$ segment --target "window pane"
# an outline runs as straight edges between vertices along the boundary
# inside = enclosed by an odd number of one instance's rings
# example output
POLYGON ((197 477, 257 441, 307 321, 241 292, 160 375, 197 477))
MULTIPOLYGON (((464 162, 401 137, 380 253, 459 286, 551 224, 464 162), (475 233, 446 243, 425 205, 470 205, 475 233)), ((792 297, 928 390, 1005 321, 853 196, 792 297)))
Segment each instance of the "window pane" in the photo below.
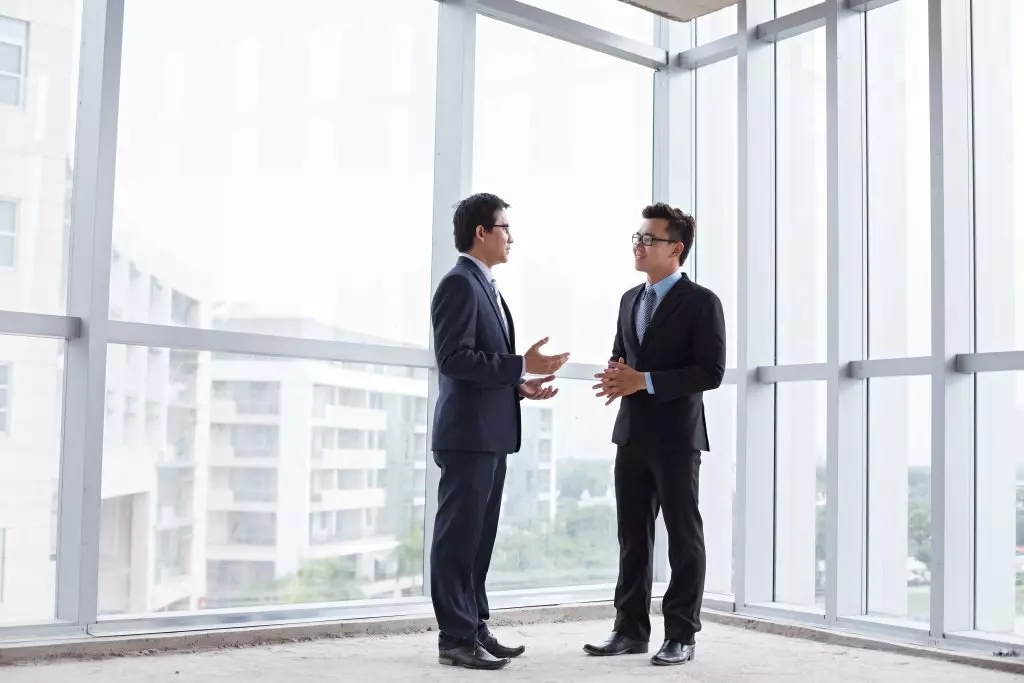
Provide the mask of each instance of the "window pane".
POLYGON ((738 340, 736 324, 737 296, 737 78, 737 60, 732 59, 698 69, 696 76, 696 177, 696 246, 694 254, 697 281, 714 291, 722 301, 726 319, 727 367, 736 367, 738 340))
POLYGON ((697 41, 698 45, 708 43, 721 38, 732 35, 737 33, 738 26, 737 7, 733 5, 696 19, 697 41))
POLYGON ((427 370, 373 366, 348 368, 336 363, 265 357, 257 359, 216 357, 204 352, 112 346, 108 350, 108 381, 101 520, 100 611, 107 614, 320 602, 422 595, 423 515, 426 452, 417 436, 426 433, 426 422, 413 408, 427 393, 427 370), (383 408, 353 408, 333 399, 316 408, 313 388, 371 389, 384 395, 383 408), (337 437, 345 430, 379 436, 350 445, 337 437), (371 470, 387 470, 387 477, 367 477, 371 470), (226 387, 214 394, 213 383, 226 387))
POLYGON ((0 106, 0 117, 0 201, 0 250, 0 309, 59 315, 66 312, 67 260, 70 226, 70 204, 73 163, 82 0, 65 0, 61 2, 0 2, 0 45, 0 106), (19 247, 10 236, 16 230, 19 247), (33 40, 27 41, 29 24, 33 40))
POLYGON ((495 270, 503 295, 509 300, 520 344, 524 346, 549 335, 551 351, 571 350, 574 362, 603 363, 610 357, 620 297, 625 290, 642 281, 634 271, 631 238, 642 222, 641 211, 651 200, 653 78, 648 69, 482 17, 478 21, 476 109, 474 138, 473 191, 495 192, 512 204, 509 215, 514 242, 509 265, 495 270), (564 250, 572 257, 553 260, 554 250, 564 250))
POLYGON ((57 506, 62 424, 64 342, 60 340, 6 336, 0 336, 0 365, 7 377, 0 377, 0 446, 0 532, 5 540, 0 549, 0 581, 0 623, 47 621, 54 619, 57 506))
POLYGON ((775 0, 776 12, 776 16, 779 17, 819 4, 822 0, 775 0))
POLYGON ((826 358, 827 290, 826 133, 824 28, 780 42, 777 46, 776 158, 777 168, 777 266, 776 270, 777 304, 777 363, 782 364, 823 362, 826 358))
POLYGON ((876 358, 927 355, 930 349, 930 154, 928 92, 929 75, 927 0, 903 0, 867 13, 868 161, 868 236, 869 356, 876 358))
POLYGON ((249 0, 155 0, 126 6, 117 157, 115 247, 131 262, 147 262, 150 275, 133 283, 112 282, 111 292, 128 287, 131 299, 120 314, 133 321, 225 328, 228 317, 244 331, 396 344, 427 345, 430 259, 408 257, 429 253, 431 241, 436 52, 438 3, 410 0, 382 3, 300 1, 277 5, 282 11, 252 12, 249 0), (210 317, 174 316, 165 295, 169 285, 197 300, 223 302, 210 317), (380 53, 370 65, 366 55, 380 53))
POLYGON ((822 381, 777 384, 776 398, 777 423, 776 448, 776 514, 775 601, 791 605, 824 609, 826 565, 826 417, 825 413, 826 383, 822 381))
POLYGON ((979 631, 1024 636, 1024 451, 1020 448, 1024 433, 1024 372, 986 374, 977 375, 977 489, 976 626, 979 631))
POLYGON ((10 74, 21 75, 22 46, 17 45, 13 45, 4 42, 0 42, 0 71, 10 74))
POLYGON ((699 505, 704 524, 704 534, 707 556, 705 590, 709 592, 730 595, 734 593, 733 544, 733 514, 735 498, 736 428, 736 385, 725 385, 714 391, 706 393, 704 399, 711 451, 702 456, 699 505))
POLYGON ((614 583, 618 569, 617 529, 613 479, 615 448, 610 439, 618 403, 608 406, 594 397, 589 381, 561 381, 559 395, 544 403, 523 402, 523 445, 520 452, 510 457, 499 530, 487 583, 489 590, 614 583))
POLYGON ((654 42, 654 15, 647 11, 618 0, 524 0, 527 4, 577 20, 605 30, 629 37, 649 44, 654 42))
POLYGON ((973 3, 973 39, 974 165, 974 214, 976 226, 976 262, 985 266, 977 268, 977 345, 980 352, 1024 349, 1024 43, 1018 38, 1024 30, 1024 5, 1016 0, 987 0, 973 3))
POLYGON ((931 409, 929 377, 869 379, 868 472, 868 613, 928 623, 930 611, 931 526, 931 409))

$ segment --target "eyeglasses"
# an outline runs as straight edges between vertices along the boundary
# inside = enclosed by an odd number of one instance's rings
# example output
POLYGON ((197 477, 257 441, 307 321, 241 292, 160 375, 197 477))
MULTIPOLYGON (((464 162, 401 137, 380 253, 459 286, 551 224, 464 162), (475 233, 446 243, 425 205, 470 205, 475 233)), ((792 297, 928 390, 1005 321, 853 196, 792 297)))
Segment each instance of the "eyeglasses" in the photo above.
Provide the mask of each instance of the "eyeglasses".
POLYGON ((491 229, 496 228, 502 228, 505 232, 508 237, 510 234, 510 226, 507 224, 494 224, 490 225, 491 229))
POLYGON ((632 244, 635 246, 642 242, 645 247, 650 247, 656 242, 662 242, 672 244, 677 243, 680 241, 655 237, 649 234, 635 233, 632 237, 632 244))

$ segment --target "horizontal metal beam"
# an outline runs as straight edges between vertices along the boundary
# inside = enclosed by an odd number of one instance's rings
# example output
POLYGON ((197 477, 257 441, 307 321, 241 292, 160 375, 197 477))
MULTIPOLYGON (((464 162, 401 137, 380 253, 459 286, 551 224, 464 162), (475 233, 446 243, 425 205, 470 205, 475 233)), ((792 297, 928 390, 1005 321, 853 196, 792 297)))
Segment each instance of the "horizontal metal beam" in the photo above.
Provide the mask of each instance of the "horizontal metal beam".
POLYGON ((930 374, 932 369, 932 357, 907 357, 909 358, 879 359, 864 360, 850 362, 847 368, 847 373, 849 377, 857 379, 865 379, 875 377, 917 376, 930 374))
POLYGON ((516 0, 477 0, 477 10, 479 14, 529 30, 654 69, 660 69, 668 65, 668 54, 666 50, 588 25, 516 0))
POLYGON ((862 12, 865 12, 883 7, 890 4, 901 1, 902 0, 847 0, 847 7, 851 10, 862 12))
POLYGON ((0 311, 0 334, 70 339, 79 338, 81 334, 81 319, 76 317, 9 311, 0 311))
POLYGON ((987 372, 1007 372, 1024 370, 1024 351, 1008 351, 1006 352, 995 352, 960 354, 955 357, 955 370, 960 373, 969 374, 987 372))
POLYGON ((738 53, 738 34, 734 34, 679 53, 676 59, 678 65, 684 69, 693 70, 735 57, 738 53))
POLYGON ((757 26, 756 37, 760 40, 773 43, 788 39, 825 26, 827 3, 821 3, 802 10, 766 22, 757 26))
POLYGON ((816 363, 812 364, 803 364, 768 366, 761 366, 756 369, 756 381, 769 384, 785 382, 795 382, 827 380, 829 368, 828 363, 816 363))
POLYGON ((157 347, 244 354, 252 354, 327 361, 343 361, 387 365, 430 368, 434 366, 433 353, 426 349, 372 345, 338 341, 309 339, 228 331, 110 321, 108 342, 138 346, 157 347))

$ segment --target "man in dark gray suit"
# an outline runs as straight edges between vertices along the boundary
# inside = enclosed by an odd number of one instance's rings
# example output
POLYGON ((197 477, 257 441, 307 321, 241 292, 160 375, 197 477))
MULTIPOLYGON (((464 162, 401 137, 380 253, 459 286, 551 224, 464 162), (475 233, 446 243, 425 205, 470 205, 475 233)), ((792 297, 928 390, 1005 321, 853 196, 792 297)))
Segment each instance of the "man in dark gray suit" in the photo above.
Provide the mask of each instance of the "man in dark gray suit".
POLYGON ((432 301, 431 317, 439 379, 439 394, 434 416, 431 447, 441 472, 431 554, 431 594, 439 629, 439 662, 472 669, 499 669, 524 652, 526 648, 501 645, 486 626, 490 614, 484 585, 496 536, 508 454, 518 452, 521 442, 520 399, 546 400, 558 392, 548 384, 568 358, 568 353, 546 356, 539 351, 548 339, 539 340, 524 355, 517 355, 512 315, 499 292, 491 268, 507 261, 512 240, 503 200, 493 194, 476 194, 460 202, 454 214, 454 236, 460 259, 439 284, 432 301), (526 373, 544 376, 527 380, 526 373))

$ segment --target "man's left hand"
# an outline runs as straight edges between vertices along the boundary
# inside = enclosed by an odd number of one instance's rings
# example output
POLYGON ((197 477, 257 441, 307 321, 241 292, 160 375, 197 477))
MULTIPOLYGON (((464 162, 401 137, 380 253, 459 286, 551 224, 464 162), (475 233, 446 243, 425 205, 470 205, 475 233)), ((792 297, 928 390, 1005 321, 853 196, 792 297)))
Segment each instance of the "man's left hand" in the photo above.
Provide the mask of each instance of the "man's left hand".
POLYGON ((558 389, 554 387, 545 385, 555 379, 555 375, 548 375, 548 376, 530 379, 524 382, 519 385, 519 394, 525 398, 532 400, 544 400, 549 399, 558 393, 558 389))
POLYGON ((606 405, 612 403, 615 399, 633 394, 647 389, 646 380, 643 373, 639 372, 627 365, 624 359, 620 357, 617 361, 611 361, 607 369, 595 375, 601 382, 591 387, 597 391, 596 395, 600 398, 607 397, 606 405))

